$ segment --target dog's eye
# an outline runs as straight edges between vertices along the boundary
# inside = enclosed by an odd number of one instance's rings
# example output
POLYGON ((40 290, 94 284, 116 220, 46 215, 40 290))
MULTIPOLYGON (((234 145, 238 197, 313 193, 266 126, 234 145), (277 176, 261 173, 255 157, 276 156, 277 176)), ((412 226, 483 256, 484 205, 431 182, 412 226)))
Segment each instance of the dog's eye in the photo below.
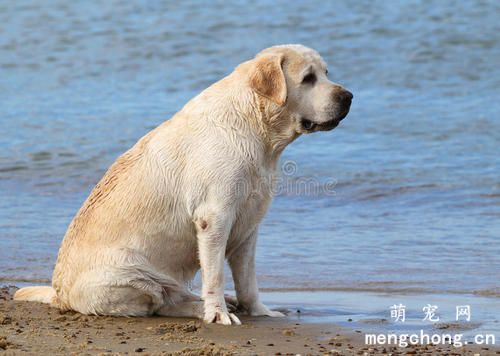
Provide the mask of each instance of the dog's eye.
POLYGON ((317 79, 315 74, 314 73, 310 73, 305 76, 302 81, 303 84, 313 84, 315 83, 317 79))
POLYGON ((328 69, 325 70, 325 75, 328 75, 329 71, 328 73, 328 69))

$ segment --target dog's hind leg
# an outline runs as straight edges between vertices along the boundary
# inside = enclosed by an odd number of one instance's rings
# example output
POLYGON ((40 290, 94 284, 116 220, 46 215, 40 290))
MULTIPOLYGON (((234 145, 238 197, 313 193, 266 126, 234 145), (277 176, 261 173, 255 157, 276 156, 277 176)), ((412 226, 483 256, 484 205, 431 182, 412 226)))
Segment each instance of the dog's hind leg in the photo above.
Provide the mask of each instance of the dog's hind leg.
POLYGON ((173 304, 167 304, 158 309, 155 313, 157 315, 173 317, 183 317, 203 319, 204 313, 204 302, 200 300, 196 301, 185 302, 173 304))
POLYGON ((81 275, 71 290, 69 296, 69 303, 71 308, 84 314, 125 316, 145 316, 152 315, 164 305, 174 305, 181 304, 194 299, 192 294, 166 277, 154 276, 144 274, 138 270, 123 271, 123 267, 103 267, 98 270, 90 271, 81 275))
POLYGON ((199 299, 190 292, 181 284, 171 277, 156 270, 145 258, 137 254, 132 254, 130 250, 121 252, 127 252, 126 258, 122 259, 121 264, 99 266, 81 274, 69 292, 67 304, 74 310, 85 314, 108 315, 139 316, 151 315, 165 305, 173 305, 199 299))
MULTIPOLYGON (((196 318, 203 319, 204 313, 204 306, 203 302, 200 298, 193 294, 192 297, 198 299, 179 303, 171 304, 167 304, 163 306, 155 312, 156 315, 165 316, 175 317, 179 317, 196 318)), ((237 308, 237 302, 235 297, 230 296, 226 295, 226 300, 228 311, 232 312, 236 312, 237 308)))

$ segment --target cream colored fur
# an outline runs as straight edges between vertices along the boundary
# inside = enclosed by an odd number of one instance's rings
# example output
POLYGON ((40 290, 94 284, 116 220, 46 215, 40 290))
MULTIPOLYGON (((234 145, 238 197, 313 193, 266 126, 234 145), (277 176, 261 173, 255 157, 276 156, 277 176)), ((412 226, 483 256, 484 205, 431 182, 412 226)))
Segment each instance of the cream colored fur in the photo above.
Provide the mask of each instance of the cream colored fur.
POLYGON ((240 324, 239 319, 228 310, 224 296, 223 264, 227 258, 233 273, 238 303, 251 315, 283 316, 280 312, 272 311, 259 301, 255 267, 255 250, 258 227, 271 201, 278 160, 283 149, 302 133, 332 128, 328 121, 340 111, 332 93, 344 89, 326 79, 324 62, 315 51, 299 45, 275 46, 262 52, 255 58, 238 66, 229 76, 214 84, 190 101, 175 116, 144 136, 115 162, 94 189, 71 223, 62 243, 53 275, 53 287, 31 287, 20 289, 14 299, 46 302, 62 309, 71 309, 85 314, 142 316, 154 314, 199 317, 208 322, 240 324), (190 292, 188 287, 200 267, 202 274, 202 294, 200 298, 190 292), (305 71, 314 71, 319 79, 310 87, 300 83, 305 71), (300 122, 301 117, 307 117, 318 125, 310 130, 304 129, 300 122))

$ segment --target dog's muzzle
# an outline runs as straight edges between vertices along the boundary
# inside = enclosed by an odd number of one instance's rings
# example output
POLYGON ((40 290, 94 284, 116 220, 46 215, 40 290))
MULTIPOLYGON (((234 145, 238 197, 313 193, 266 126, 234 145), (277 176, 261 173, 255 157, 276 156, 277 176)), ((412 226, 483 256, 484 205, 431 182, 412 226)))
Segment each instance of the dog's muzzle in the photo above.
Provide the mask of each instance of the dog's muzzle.
POLYGON ((335 92, 334 99, 338 108, 335 113, 332 114, 332 119, 326 122, 321 123, 317 123, 310 120, 306 118, 302 118, 301 123, 302 129, 307 132, 322 131, 328 131, 333 129, 348 115, 354 94, 344 89, 343 90, 335 92))

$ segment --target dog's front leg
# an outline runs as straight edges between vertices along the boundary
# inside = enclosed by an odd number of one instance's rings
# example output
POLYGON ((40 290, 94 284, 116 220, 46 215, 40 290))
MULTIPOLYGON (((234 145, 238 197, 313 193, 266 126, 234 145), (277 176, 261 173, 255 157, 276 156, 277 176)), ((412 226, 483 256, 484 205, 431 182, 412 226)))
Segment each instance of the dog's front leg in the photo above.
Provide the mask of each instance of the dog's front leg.
POLYGON ((257 236, 257 229, 229 256, 229 262, 233 275, 238 303, 243 309, 247 311, 249 315, 256 316, 261 316, 282 317, 285 315, 280 312, 271 310, 260 301, 255 268, 255 256, 257 236))
POLYGON ((208 323, 215 323, 227 325, 235 324, 240 325, 241 323, 237 317, 233 314, 228 312, 224 296, 224 267, 225 253, 227 241, 231 227, 232 221, 231 217, 226 216, 222 213, 215 213, 209 212, 201 215, 195 221, 197 232, 198 248, 202 274, 202 297, 204 301, 204 321, 208 323))

